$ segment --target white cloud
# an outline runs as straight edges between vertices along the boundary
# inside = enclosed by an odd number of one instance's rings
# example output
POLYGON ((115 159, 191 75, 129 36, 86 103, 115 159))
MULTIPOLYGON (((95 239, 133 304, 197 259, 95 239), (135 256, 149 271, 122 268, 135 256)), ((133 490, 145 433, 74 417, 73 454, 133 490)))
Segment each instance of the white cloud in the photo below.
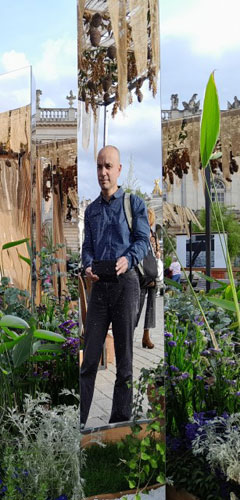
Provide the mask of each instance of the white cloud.
POLYGON ((26 56, 23 52, 18 52, 14 50, 11 50, 11 51, 3 53, 1 60, 3 68, 4 71, 9 72, 16 70, 20 68, 23 68, 30 65, 30 64, 26 56))
POLYGON ((55 40, 49 39, 43 45, 42 57, 34 66, 34 73, 36 78, 47 81, 56 81, 67 76, 75 76, 77 80, 77 48, 76 41, 67 37, 55 40))
POLYGON ((193 51, 199 53, 217 56, 233 48, 238 48, 240 45, 240 33, 239 29, 240 7, 239 0, 228 0, 228 3, 224 0, 191 0, 184 9, 182 2, 176 3, 174 13, 168 13, 166 6, 161 19, 161 35, 164 37, 179 37, 187 39, 190 43, 193 51))
POLYGON ((55 102, 50 98, 46 98, 41 101, 41 107, 46 108, 52 108, 57 107, 55 102))

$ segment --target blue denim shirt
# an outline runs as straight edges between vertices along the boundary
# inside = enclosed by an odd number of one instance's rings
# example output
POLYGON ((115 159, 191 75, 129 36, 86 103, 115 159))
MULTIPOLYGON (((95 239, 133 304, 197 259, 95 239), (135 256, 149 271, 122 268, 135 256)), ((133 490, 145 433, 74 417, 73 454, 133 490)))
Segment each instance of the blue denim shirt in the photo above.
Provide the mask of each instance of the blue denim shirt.
POLYGON ((148 221, 146 207, 144 201, 136 195, 131 195, 131 201, 133 220, 132 232, 130 231, 128 225, 123 204, 123 198, 124 192, 121 186, 112 196, 108 202, 101 195, 86 208, 85 213, 85 237, 82 249, 82 263, 85 269, 92 265, 92 260, 114 260, 120 257, 125 256, 128 260, 128 269, 130 269, 138 264, 148 252, 149 244, 150 229, 148 221))

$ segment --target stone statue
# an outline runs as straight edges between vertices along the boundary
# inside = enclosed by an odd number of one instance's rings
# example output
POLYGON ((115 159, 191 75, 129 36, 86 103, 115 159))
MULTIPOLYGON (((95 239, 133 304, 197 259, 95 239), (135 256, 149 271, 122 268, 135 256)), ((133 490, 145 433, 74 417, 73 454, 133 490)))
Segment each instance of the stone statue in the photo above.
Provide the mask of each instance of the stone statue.
POLYGON ((154 188, 152 194, 156 194, 160 196, 162 196, 162 192, 160 187, 159 184, 161 179, 159 178, 160 179, 155 179, 154 182, 155 186, 154 184, 154 188))
POLYGON ((77 97, 73 95, 73 91, 71 89, 68 97, 67 95, 66 98, 67 99, 69 103, 69 107, 72 108, 73 106, 73 102, 76 98, 77 97))
POLYGON ((172 94, 171 97, 171 110, 178 110, 178 106, 179 102, 178 94, 172 94))
POLYGON ((36 108, 39 109, 40 107, 40 96, 42 95, 42 91, 39 89, 37 89, 36 92, 36 108))
POLYGON ((234 96, 234 100, 232 104, 228 101, 227 104, 228 109, 239 109, 240 107, 240 100, 236 97, 238 96, 234 96))
POLYGON ((192 113, 196 113, 199 111, 200 105, 200 101, 201 100, 197 101, 196 100, 198 94, 194 93, 188 103, 184 101, 182 102, 184 109, 185 110, 189 111, 192 113))

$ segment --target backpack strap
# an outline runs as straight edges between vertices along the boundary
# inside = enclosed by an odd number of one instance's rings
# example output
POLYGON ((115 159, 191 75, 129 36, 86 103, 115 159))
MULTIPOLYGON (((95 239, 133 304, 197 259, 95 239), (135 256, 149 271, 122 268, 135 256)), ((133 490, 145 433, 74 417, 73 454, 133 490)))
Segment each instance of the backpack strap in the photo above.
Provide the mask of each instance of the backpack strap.
MULTIPOLYGON (((131 200, 131 193, 125 192, 124 194, 123 205, 127 222, 129 227, 129 230, 132 231, 133 221, 132 209, 131 200)), ((137 266, 141 274, 143 275, 144 273, 142 261, 137 265, 137 266)))
POLYGON ((129 192, 125 192, 124 195, 123 205, 127 222, 128 224, 129 230, 132 231, 133 221, 132 210, 131 199, 131 195, 129 192))

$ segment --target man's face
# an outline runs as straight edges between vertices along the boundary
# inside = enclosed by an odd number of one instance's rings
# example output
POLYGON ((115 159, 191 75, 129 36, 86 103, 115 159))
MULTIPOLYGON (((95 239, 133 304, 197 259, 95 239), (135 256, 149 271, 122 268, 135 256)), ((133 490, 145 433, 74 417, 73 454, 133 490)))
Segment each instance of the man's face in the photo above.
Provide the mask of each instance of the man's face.
POLYGON ((103 148, 99 153, 97 160, 97 169, 98 181, 100 186, 103 193, 114 193, 115 190, 117 190, 117 181, 121 171, 121 166, 119 162, 119 157, 117 152, 115 149, 108 147, 110 148, 103 148))

